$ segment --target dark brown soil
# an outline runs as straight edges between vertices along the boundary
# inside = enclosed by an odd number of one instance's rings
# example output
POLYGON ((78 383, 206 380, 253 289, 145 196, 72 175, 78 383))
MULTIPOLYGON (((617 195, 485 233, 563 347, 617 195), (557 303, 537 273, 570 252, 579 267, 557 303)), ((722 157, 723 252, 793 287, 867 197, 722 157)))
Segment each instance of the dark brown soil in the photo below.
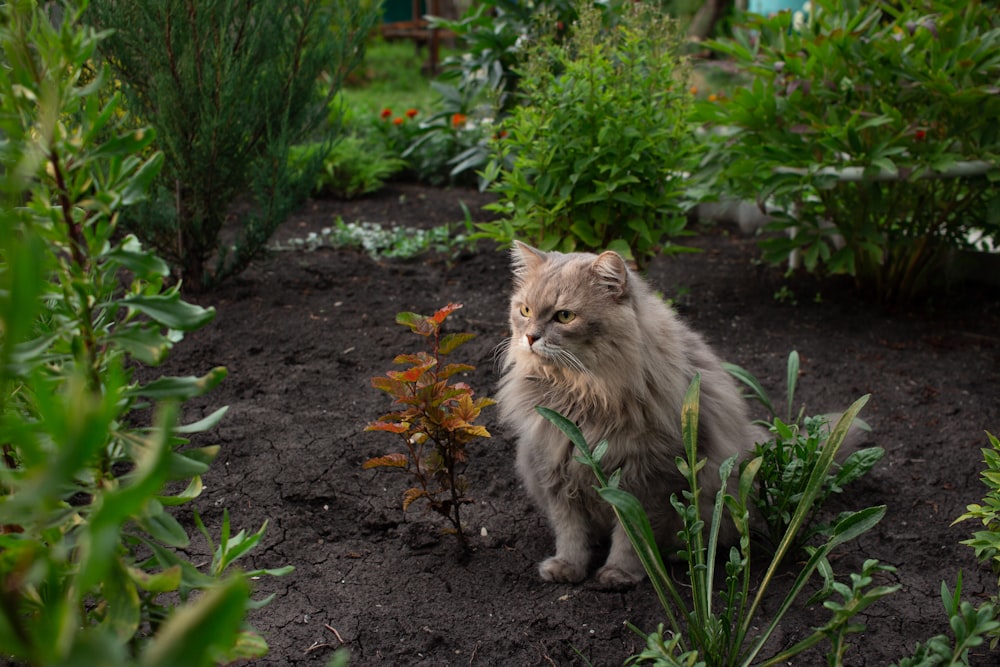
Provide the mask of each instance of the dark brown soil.
MULTIPOLYGON (((535 564, 554 549, 543 517, 529 504, 513 470, 514 445, 488 408, 482 420, 495 437, 473 446, 468 474, 475 503, 464 512, 474 553, 462 563, 441 521, 416 504, 403 513, 400 499, 410 480, 398 470, 362 470, 362 461, 398 448, 394 435, 363 432, 365 425, 389 409, 389 398, 370 386, 370 378, 391 369, 394 355, 419 349, 421 340, 393 320, 403 310, 428 314, 451 301, 465 304, 449 321, 453 330, 477 333, 455 356, 478 367, 466 380, 482 395, 492 394, 497 378, 493 350, 507 335, 508 256, 484 243, 450 263, 435 255, 408 261, 374 261, 356 250, 277 251, 222 288, 193 300, 217 308, 216 321, 179 343, 164 373, 188 375, 225 365, 230 375, 220 388, 187 409, 190 420, 228 404, 229 415, 207 439, 223 447, 196 505, 213 532, 227 507, 235 529, 255 530, 268 520, 267 534, 244 567, 296 566, 291 575, 257 581, 257 598, 274 593, 274 601, 249 616, 272 648, 260 665, 324 665, 340 645, 351 650, 351 665, 618 665, 642 647, 626 621, 648 632, 664 619, 648 582, 629 592, 607 592, 592 585, 554 585, 539 581, 535 564)), ((868 631, 854 636, 847 665, 886 665, 912 652, 915 642, 949 631, 939 596, 942 580, 953 588, 958 571, 964 571, 965 598, 977 604, 998 591, 995 577, 977 566, 970 548, 959 544, 976 526, 950 523, 984 493, 979 477, 986 430, 1000 432, 1000 295, 984 289, 936 299, 929 310, 893 313, 856 299, 843 283, 787 283, 798 303, 781 302, 773 295, 786 283, 780 271, 758 265, 755 241, 718 226, 689 239, 704 253, 655 260, 648 277, 725 358, 750 370, 782 401, 786 356, 795 348, 803 357, 798 400, 814 413, 843 409, 863 394, 873 395, 862 415, 874 427, 872 441, 887 449, 880 466, 833 504, 839 510, 886 504, 889 512, 879 527, 844 548, 833 564, 843 579, 870 557, 899 568, 881 582, 901 584, 901 589, 861 615, 868 631)), ((311 201, 278 232, 281 241, 329 226, 336 218, 423 227, 463 221, 462 199, 477 220, 486 196, 474 192, 393 184, 371 198, 351 202, 311 201)), ((805 599, 788 615, 774 646, 789 646, 828 618, 822 606, 804 607, 805 599)), ((821 665, 825 649, 794 664, 821 665)), ((973 664, 997 664, 979 648, 973 664)))

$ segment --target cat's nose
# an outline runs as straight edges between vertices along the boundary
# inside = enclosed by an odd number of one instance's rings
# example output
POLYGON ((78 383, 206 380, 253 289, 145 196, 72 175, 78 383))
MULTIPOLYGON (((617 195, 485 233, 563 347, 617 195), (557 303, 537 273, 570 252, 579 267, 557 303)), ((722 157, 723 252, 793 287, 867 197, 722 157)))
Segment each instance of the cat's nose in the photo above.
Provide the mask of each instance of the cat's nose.
POLYGON ((530 334, 526 334, 526 339, 529 346, 530 347, 532 347, 534 343, 538 340, 538 336, 528 333, 530 334))

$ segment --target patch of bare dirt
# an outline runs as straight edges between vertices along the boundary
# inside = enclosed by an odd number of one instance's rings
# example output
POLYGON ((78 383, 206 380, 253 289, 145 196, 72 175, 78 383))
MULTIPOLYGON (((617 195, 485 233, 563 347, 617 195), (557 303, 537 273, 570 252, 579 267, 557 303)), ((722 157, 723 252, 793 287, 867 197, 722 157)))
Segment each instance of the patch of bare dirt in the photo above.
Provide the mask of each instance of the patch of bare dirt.
MULTIPOLYGON (((230 375, 218 390, 188 407, 190 420, 229 404, 224 422, 203 440, 223 447, 196 507, 214 531, 227 507, 235 528, 255 530, 268 519, 268 533, 245 567, 296 566, 294 574, 257 581, 258 597, 275 593, 273 602, 249 617, 272 647, 261 665, 324 665, 339 645, 351 650, 351 665, 615 665, 642 648, 626 621, 650 632, 664 619, 648 582, 627 593, 541 582, 535 565, 554 548, 543 518, 528 502, 513 470, 514 445, 489 408, 482 420, 495 437, 473 446, 468 474, 475 503, 464 514, 475 553, 460 563, 440 520, 415 505, 403 513, 400 496, 410 480, 390 470, 361 470, 362 461, 396 449, 394 437, 362 428, 389 408, 389 398, 370 386, 370 378, 389 369, 396 353, 419 350, 421 340, 393 321, 398 311, 430 312, 452 301, 465 305, 449 319, 451 330, 477 333, 455 356, 478 367, 466 380, 481 395, 491 395, 497 379, 493 349, 507 336, 508 256, 486 243, 450 263, 439 257, 377 262, 352 249, 279 252, 257 262, 237 280, 195 300, 218 309, 215 321, 179 344, 163 373, 200 374, 222 364, 230 375)), ((794 348, 803 356, 798 398, 812 413, 843 409, 864 393, 873 395, 862 416, 874 427, 872 441, 887 449, 880 466, 833 504, 838 509, 887 504, 889 513, 878 527, 842 551, 833 566, 845 576, 871 557, 899 568, 882 583, 900 583, 901 589, 863 614, 868 630, 854 637, 846 662, 851 665, 885 665, 911 653, 915 642, 949 630, 938 596, 942 580, 952 588, 959 570, 964 571, 966 598, 977 603, 996 590, 996 578, 977 567, 972 550, 959 544, 975 527, 949 524, 984 492, 979 477, 986 430, 1000 431, 1000 297, 985 290, 938 298, 928 311, 895 314, 856 299, 846 284, 790 283, 798 305, 778 302, 773 295, 785 283, 779 270, 760 266, 754 240, 717 226, 690 239, 703 253, 654 260, 648 277, 725 358, 755 373, 772 395, 782 398, 786 356, 794 348)), ((474 191, 392 184, 374 197, 348 202, 311 200, 279 230, 279 240, 318 231, 337 219, 421 226, 463 221, 462 200, 479 221, 487 196, 474 191)), ((828 618, 822 607, 799 607, 790 614, 775 644, 789 646, 828 618)), ((821 664, 822 652, 795 664, 821 664)), ((980 650, 974 664, 996 664, 980 650)))

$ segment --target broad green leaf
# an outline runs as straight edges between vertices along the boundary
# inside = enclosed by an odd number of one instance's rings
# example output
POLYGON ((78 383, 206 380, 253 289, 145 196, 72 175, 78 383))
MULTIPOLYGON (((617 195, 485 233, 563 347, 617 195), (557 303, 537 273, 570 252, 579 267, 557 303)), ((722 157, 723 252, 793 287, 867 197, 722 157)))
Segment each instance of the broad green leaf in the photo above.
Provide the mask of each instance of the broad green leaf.
POLYGON ((148 366, 158 366, 166 359, 173 345, 172 341, 162 334, 159 327, 146 323, 134 322, 117 328, 106 338, 107 342, 120 348, 142 363, 148 366))
POLYGON ((130 206, 146 198, 150 186, 164 163, 164 154, 158 151, 149 158, 135 171, 122 192, 122 205, 130 206))
POLYGON ((143 590, 154 593, 165 593, 175 591, 180 587, 182 572, 180 565, 175 565, 156 572, 148 572, 137 567, 129 566, 127 569, 129 577, 143 590))
POLYGON ((209 667, 214 664, 219 656, 227 655, 233 649, 237 642, 249 595, 249 585, 241 575, 233 575, 216 586, 211 587, 192 603, 180 609, 170 616, 143 651, 140 661, 147 667, 209 667))
POLYGON ((225 406, 216 410, 206 417, 196 422, 184 425, 180 425, 175 428, 173 432, 182 434, 197 433, 207 431, 215 427, 222 419, 228 411, 229 406, 225 406))
POLYGON ((142 278, 163 277, 169 274, 169 265, 152 251, 143 250, 140 242, 135 236, 130 234, 123 239, 121 243, 104 253, 103 257, 116 262, 142 278))
POLYGON ((137 523, 153 538, 166 545, 179 548, 187 547, 189 538, 185 530, 175 518, 164 510, 162 505, 154 500, 149 503, 145 514, 137 519, 137 523))
POLYGON ((175 290, 168 293, 156 295, 135 295, 126 297, 121 300, 123 304, 148 316, 163 326, 181 331, 192 331, 202 327, 213 319, 215 315, 215 308, 204 308, 181 300, 179 292, 175 290))
POLYGON ((107 606, 107 613, 103 622, 117 638, 119 642, 126 643, 131 640, 138 630, 141 616, 140 599, 134 581, 123 571, 121 562, 117 562, 108 569, 102 584, 102 594, 107 606))
POLYGON ((131 389, 127 393, 133 396, 143 396, 154 400, 173 399, 186 400, 206 394, 217 386, 226 376, 228 371, 223 367, 216 367, 202 377, 189 376, 185 377, 162 377, 153 381, 148 384, 131 389))

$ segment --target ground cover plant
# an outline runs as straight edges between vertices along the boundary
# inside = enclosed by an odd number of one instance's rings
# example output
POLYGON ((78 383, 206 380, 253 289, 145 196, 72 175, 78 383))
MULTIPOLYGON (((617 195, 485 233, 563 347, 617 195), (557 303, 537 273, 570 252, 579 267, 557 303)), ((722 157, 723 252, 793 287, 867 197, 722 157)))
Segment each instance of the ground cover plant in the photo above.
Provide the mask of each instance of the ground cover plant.
POLYGON ((372 380, 372 385, 392 396, 399 410, 384 415, 365 428, 370 431, 382 431, 399 435, 404 443, 405 452, 395 452, 370 459, 363 464, 363 468, 402 468, 412 475, 418 485, 405 490, 403 502, 404 511, 415 501, 422 501, 450 522, 450 531, 464 548, 469 548, 461 517, 461 507, 474 502, 466 496, 468 481, 464 474, 469 458, 467 446, 478 439, 491 437, 487 428, 474 423, 484 408, 494 404, 494 400, 484 397, 474 398, 473 390, 465 382, 449 382, 454 376, 474 370, 473 365, 443 362, 454 350, 475 336, 469 333, 443 333, 443 323, 462 304, 449 304, 428 317, 406 312, 397 314, 396 321, 427 340, 429 350, 421 350, 414 354, 400 354, 393 363, 410 366, 406 370, 389 372, 372 380))
MULTIPOLYGON (((770 419, 759 421, 774 437, 768 442, 757 444, 755 454, 760 460, 760 468, 755 477, 756 490, 752 497, 752 502, 763 521, 762 542, 772 550, 780 543, 811 484, 814 471, 821 462, 834 417, 829 415, 806 416, 805 406, 795 412, 795 392, 800 371, 800 359, 796 350, 788 355, 786 375, 786 413, 783 421, 767 392, 754 376, 736 364, 726 364, 727 370, 749 388, 748 397, 757 401, 767 409, 770 419)), ((885 455, 882 447, 863 447, 851 452, 840 461, 834 461, 823 479, 793 544, 793 548, 802 548, 816 535, 828 536, 834 523, 818 521, 830 494, 844 493, 844 488, 869 472, 885 455)), ((857 420, 852 428, 868 429, 863 422, 857 420)), ((859 438, 861 434, 856 432, 853 439, 859 438)))
POLYGON ((131 664, 158 665, 204 665, 264 655, 267 642, 243 623, 250 601, 250 578, 266 572, 241 573, 230 566, 259 542, 264 533, 230 535, 228 521, 209 571, 203 572, 182 553, 190 544, 189 533, 169 509, 193 502, 203 491, 202 477, 219 451, 215 446, 188 447, 190 437, 215 426, 226 412, 223 407, 194 422, 179 423, 182 403, 211 391, 227 374, 222 366, 200 375, 158 376, 144 383, 134 379, 137 366, 159 366, 184 335, 211 322, 215 311, 182 301, 177 284, 167 287, 168 265, 117 226, 122 209, 141 200, 164 160, 161 153, 148 150, 155 134, 128 126, 118 95, 104 102, 97 97, 106 73, 89 70, 100 35, 78 24, 80 10, 68 6, 59 20, 38 4, 25 2, 0 7, 3 162, 0 197, 0 482, 0 656, 31 665, 131 664), (154 412, 149 424, 142 425, 141 408, 154 412))
POLYGON ((996 187, 1000 134, 991 119, 1000 112, 995 86, 1000 70, 1000 24, 990 3, 949 1, 885 3, 816 1, 795 26, 790 11, 769 18, 755 17, 731 38, 708 42, 710 47, 730 58, 753 83, 733 89, 726 99, 701 102, 698 116, 716 130, 717 152, 706 164, 722 172, 716 191, 765 203, 776 219, 772 227, 788 233, 765 238, 762 245, 766 259, 784 263, 791 256, 809 271, 851 275, 861 289, 893 305, 921 297, 947 274, 947 260, 953 251, 972 248, 984 238, 995 240, 1000 224, 1000 203, 996 187))

